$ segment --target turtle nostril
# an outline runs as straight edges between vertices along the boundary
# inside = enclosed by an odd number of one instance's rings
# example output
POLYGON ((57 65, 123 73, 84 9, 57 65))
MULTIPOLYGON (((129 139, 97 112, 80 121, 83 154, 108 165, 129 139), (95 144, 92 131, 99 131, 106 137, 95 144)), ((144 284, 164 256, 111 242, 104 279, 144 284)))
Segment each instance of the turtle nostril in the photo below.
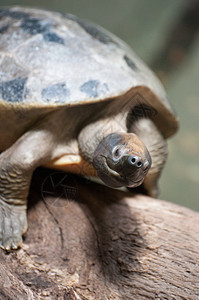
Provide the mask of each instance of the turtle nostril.
POLYGON ((143 162, 142 161, 139 157, 135 156, 130 156, 129 159, 130 164, 134 165, 135 167, 139 168, 143 166, 143 162))
POLYGON ((131 160, 132 163, 135 164, 136 160, 137 159, 133 157, 131 160))
POLYGON ((137 165, 136 163, 137 167, 140 167, 138 168, 142 167, 143 164, 142 161, 138 160, 140 161, 137 161, 137 165))

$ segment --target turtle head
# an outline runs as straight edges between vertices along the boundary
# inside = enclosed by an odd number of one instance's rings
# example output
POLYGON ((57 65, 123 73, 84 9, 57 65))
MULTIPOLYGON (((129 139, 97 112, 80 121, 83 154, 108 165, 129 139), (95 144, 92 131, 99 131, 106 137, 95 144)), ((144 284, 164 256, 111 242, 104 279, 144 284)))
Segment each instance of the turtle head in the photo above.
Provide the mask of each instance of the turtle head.
POLYGON ((137 135, 132 133, 111 133, 101 140, 96 149, 94 153, 93 160, 93 165, 97 171, 98 175, 103 182, 107 185, 113 187, 123 187, 121 186, 134 187, 139 186, 143 181, 147 173, 150 168, 152 161, 149 153, 146 147, 143 142, 139 139, 137 135))

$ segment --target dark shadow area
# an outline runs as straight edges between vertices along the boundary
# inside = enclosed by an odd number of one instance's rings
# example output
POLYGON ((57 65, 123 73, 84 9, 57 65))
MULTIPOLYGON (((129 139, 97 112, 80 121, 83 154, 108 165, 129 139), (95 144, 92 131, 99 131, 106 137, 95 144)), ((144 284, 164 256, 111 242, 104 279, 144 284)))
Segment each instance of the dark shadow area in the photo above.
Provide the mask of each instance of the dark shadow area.
POLYGON ((78 187, 75 175, 56 170, 39 167, 34 171, 31 183, 29 200, 28 201, 28 209, 30 209, 36 205, 38 201, 42 200, 44 201, 48 196, 53 197, 55 202, 50 203, 55 206, 60 206, 59 199, 66 199, 66 201, 76 201, 76 195, 78 187), (31 195, 32 193, 36 193, 37 196, 35 200, 31 195))

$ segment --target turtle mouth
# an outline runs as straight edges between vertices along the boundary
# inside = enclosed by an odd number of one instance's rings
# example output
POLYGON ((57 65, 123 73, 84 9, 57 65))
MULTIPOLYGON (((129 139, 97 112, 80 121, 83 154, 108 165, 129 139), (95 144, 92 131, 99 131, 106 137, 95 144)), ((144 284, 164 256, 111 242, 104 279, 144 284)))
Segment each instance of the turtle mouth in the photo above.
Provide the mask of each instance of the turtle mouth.
POLYGON ((114 181, 117 181, 117 185, 119 186, 136 187, 142 184, 144 178, 135 181, 128 177, 125 177, 123 176, 119 173, 110 167, 110 166, 106 157, 103 156, 104 165, 106 170, 114 181))
POLYGON ((109 165, 108 160, 104 157, 103 156, 105 166, 106 166, 107 171, 108 169, 109 174, 110 174, 116 177, 120 177, 123 178, 118 172, 112 169, 109 165))

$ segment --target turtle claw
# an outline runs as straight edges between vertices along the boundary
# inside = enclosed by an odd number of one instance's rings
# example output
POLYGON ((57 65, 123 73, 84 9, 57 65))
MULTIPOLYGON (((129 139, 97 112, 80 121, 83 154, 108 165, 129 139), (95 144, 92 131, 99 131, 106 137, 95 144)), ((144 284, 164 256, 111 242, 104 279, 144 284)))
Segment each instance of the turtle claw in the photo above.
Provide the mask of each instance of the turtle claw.
POLYGON ((0 200, 0 248, 1 248, 7 251, 10 251, 14 249, 21 247, 22 243, 22 237, 25 232, 26 232, 27 228, 26 206, 16 206, 9 204, 5 203, 4 201, 0 200))

